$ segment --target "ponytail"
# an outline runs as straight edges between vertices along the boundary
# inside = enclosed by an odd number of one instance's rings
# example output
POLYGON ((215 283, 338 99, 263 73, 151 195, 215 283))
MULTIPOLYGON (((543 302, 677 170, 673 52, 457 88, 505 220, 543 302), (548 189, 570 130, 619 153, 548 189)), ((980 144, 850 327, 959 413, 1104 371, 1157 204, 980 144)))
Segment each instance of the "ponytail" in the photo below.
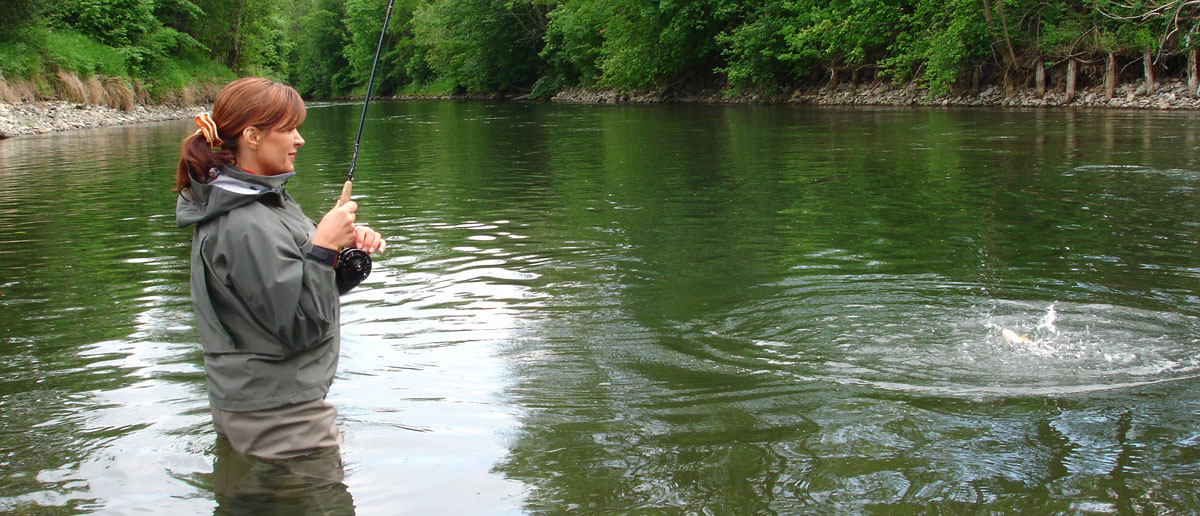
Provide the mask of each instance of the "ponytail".
POLYGON ((230 149, 224 148, 214 151, 202 133, 198 131, 183 140, 181 155, 176 174, 176 185, 174 191, 184 195, 189 195, 192 181, 207 183, 211 177, 209 171, 215 167, 235 162, 235 155, 230 149))

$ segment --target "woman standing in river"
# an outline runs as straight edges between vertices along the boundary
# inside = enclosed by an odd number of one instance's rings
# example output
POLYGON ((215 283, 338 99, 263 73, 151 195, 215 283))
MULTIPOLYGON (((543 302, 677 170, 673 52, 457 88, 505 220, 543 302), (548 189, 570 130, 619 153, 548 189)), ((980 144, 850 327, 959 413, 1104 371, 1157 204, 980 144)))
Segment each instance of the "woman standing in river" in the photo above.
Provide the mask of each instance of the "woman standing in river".
POLYGON ((324 399, 335 375, 339 352, 339 293, 333 272, 339 249, 353 246, 369 252, 382 252, 386 244, 378 232, 354 223, 356 204, 352 201, 329 210, 318 224, 309 219, 283 187, 293 174, 296 151, 305 143, 297 129, 306 116, 304 102, 292 87, 262 78, 242 78, 227 85, 217 94, 212 112, 196 116, 198 131, 184 140, 176 176, 178 226, 196 226, 192 241, 190 284, 192 302, 203 345, 207 387, 215 429, 236 451, 260 458, 277 459, 296 457, 337 446, 341 439, 334 422, 336 409, 324 399))

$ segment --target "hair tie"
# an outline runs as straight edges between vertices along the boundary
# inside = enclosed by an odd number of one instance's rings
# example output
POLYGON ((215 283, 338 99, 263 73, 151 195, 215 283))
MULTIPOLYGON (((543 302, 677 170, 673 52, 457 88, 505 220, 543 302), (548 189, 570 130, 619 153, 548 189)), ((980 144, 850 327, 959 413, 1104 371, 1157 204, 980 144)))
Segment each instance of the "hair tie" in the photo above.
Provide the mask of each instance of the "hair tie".
POLYGON ((208 112, 202 112, 195 117, 196 124, 198 128, 197 134, 202 134, 205 139, 211 147, 219 147, 223 145, 223 141, 219 137, 217 127, 211 116, 208 112))

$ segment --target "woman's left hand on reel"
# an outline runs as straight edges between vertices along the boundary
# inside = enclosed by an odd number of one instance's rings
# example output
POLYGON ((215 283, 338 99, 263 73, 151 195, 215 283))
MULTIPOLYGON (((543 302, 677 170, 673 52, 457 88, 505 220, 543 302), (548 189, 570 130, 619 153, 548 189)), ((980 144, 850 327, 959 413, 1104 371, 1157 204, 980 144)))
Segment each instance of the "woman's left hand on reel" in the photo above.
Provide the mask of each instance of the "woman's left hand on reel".
POLYGON ((313 244, 322 247, 338 250, 349 247, 361 249, 369 253, 383 252, 386 247, 386 243, 382 236, 377 232, 364 225, 354 225, 355 215, 358 206, 356 202, 350 201, 333 208, 322 217, 313 236, 313 244))

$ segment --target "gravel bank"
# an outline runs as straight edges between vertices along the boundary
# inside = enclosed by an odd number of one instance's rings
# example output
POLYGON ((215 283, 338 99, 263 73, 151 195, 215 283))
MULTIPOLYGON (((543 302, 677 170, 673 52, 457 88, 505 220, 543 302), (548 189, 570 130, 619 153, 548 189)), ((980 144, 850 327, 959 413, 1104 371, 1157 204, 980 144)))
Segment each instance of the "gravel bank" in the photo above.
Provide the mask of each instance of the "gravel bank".
MULTIPOLYGON (((887 83, 854 87, 844 83, 836 89, 816 88, 795 91, 791 95, 762 97, 755 95, 729 95, 722 92, 712 92, 682 96, 651 93, 629 94, 601 90, 569 89, 560 92, 550 100, 558 102, 596 103, 649 103, 672 102, 717 103, 776 103, 832 105, 1019 107, 1090 107, 1123 109, 1200 110, 1200 98, 1189 93, 1185 81, 1169 80, 1157 86, 1155 93, 1147 95, 1141 83, 1130 83, 1117 88, 1113 99, 1105 99, 1100 88, 1081 89, 1068 104, 1063 92, 1049 92, 1039 99, 1030 91, 1022 91, 1007 98, 999 88, 992 86, 975 95, 947 95, 930 98, 925 90, 912 87, 897 88, 887 83)), ((128 111, 98 106, 59 101, 46 101, 33 103, 14 104, 0 103, 0 138, 84 128, 131 124, 154 121, 188 119, 209 106, 158 106, 136 105, 128 111)))
POLYGON ((44 102, 14 104, 0 103, 0 138, 29 134, 34 134, 77 129, 131 124, 154 121, 186 119, 193 117, 198 112, 209 108, 200 106, 194 107, 136 105, 128 111, 124 111, 107 107, 56 101, 42 101, 44 102))
POLYGON ((730 95, 720 92, 710 92, 678 96, 651 93, 625 94, 611 91, 578 89, 563 90, 553 97, 552 101, 587 103, 648 103, 669 102, 813 104, 818 105, 932 106, 1023 107, 1086 107, 1128 109, 1185 110, 1200 110, 1200 98, 1189 94, 1185 81, 1169 80, 1157 85, 1154 93, 1147 96, 1143 82, 1129 83, 1116 88, 1113 98, 1105 100, 1102 88, 1080 89, 1069 103, 1062 91, 1048 92, 1039 99, 1032 91, 1020 91, 1008 98, 999 87, 991 86, 976 94, 946 95, 930 98, 926 90, 914 87, 895 87, 887 83, 853 86, 845 82, 832 90, 816 87, 780 96, 730 95))

